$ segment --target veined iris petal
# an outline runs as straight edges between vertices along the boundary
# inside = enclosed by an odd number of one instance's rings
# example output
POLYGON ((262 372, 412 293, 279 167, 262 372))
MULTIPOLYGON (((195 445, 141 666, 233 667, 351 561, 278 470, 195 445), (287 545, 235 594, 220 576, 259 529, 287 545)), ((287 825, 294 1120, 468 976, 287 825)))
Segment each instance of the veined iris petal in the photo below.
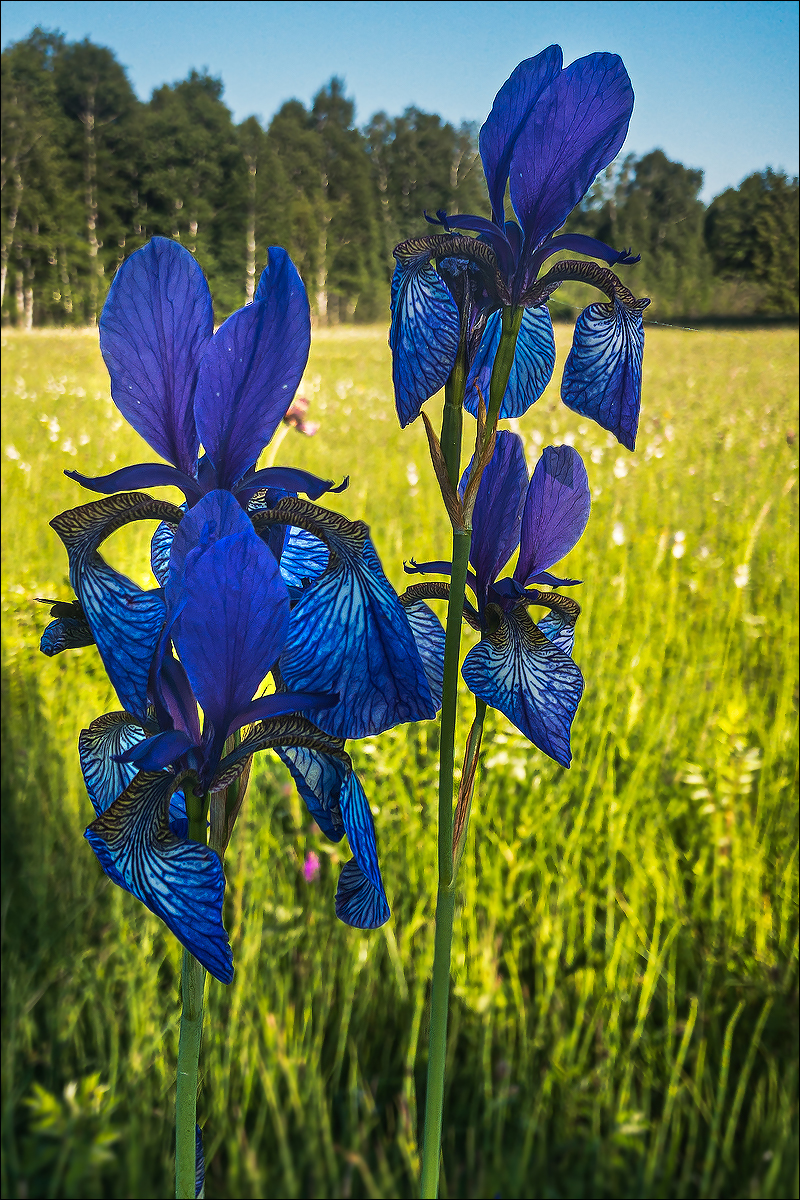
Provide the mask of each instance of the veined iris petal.
POLYGON ((634 451, 640 410, 644 339, 642 309, 650 301, 640 301, 635 305, 626 305, 616 299, 612 304, 592 304, 583 312, 576 323, 572 348, 565 367, 561 391, 562 400, 571 409, 594 420, 603 428, 613 433, 627 449, 634 451))
POLYGON ((97 816, 101 815, 122 793, 139 771, 132 763, 118 761, 120 755, 140 743, 145 733, 142 723, 127 713, 113 712, 95 719, 88 728, 81 731, 78 744, 80 763, 86 789, 97 816))
POLYGON ((275 751, 288 768, 311 816, 328 839, 334 842, 339 842, 345 833, 339 800, 348 769, 345 762, 329 754, 306 747, 280 747, 275 751))
POLYGON ((566 556, 578 542, 588 522, 591 504, 587 473, 579 454, 571 446, 546 447, 534 471, 527 493, 522 521, 519 559, 513 578, 524 586, 566 556))
POLYGON ((216 853, 200 843, 176 837, 169 825, 169 803, 176 784, 175 777, 163 771, 149 772, 141 771, 104 813, 87 828, 86 836, 106 872, 113 881, 134 895, 165 922, 182 944, 222 983, 231 983, 233 976, 232 956, 227 934, 222 923, 222 907, 225 883, 222 865, 216 853))
MULTIPOLYGON (((499 413, 500 418, 520 417, 542 395, 552 375, 555 363, 555 343, 551 318, 546 306, 525 309, 517 339, 513 364, 499 413)), ((477 352, 471 365, 466 385, 464 406, 473 416, 477 416, 479 400, 478 388, 488 406, 492 370, 501 334, 501 315, 498 310, 489 317, 477 352)))
POLYGON ((583 690, 583 678, 577 665, 535 626, 523 608, 517 608, 502 616, 496 632, 486 635, 467 655, 462 668, 462 676, 472 692, 486 703, 499 710, 539 748, 564 767, 571 765, 570 727, 583 690))
POLYGON ((392 281, 392 318, 389 340, 393 356, 393 377, 397 409, 401 427, 405 427, 419 415, 422 404, 444 386, 455 361, 459 340, 460 320, 457 306, 444 281, 429 264, 430 251, 426 249, 419 254, 398 259, 392 281))
POLYGON ((192 403, 199 362, 213 335, 213 310, 208 286, 196 259, 175 241, 157 237, 126 259, 114 278, 99 321, 101 350, 111 377, 112 397, 123 415, 156 452, 187 474, 191 474, 197 459, 198 439, 192 403))
MULTIPOLYGON (((483 602, 487 588, 493 582, 518 545, 521 520, 528 474, 522 442, 518 435, 501 429, 497 434, 493 455, 481 478, 473 515, 473 533, 470 560, 475 570, 479 603, 483 602)), ((463 496, 470 468, 468 467, 461 479, 460 490, 463 496)))
POLYGON ((336 914, 346 924, 359 928, 377 928, 389 919, 390 913, 379 868, 372 815, 364 791, 355 772, 350 772, 340 795, 341 814, 350 847, 354 857, 342 869, 336 897, 336 914))

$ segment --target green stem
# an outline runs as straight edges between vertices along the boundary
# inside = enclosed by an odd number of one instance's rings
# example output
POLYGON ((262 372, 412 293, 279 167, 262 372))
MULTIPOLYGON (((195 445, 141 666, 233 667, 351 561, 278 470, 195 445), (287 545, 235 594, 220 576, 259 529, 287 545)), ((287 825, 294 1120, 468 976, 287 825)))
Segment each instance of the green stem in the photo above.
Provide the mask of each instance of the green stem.
POLYGON ((493 364, 486 427, 486 439, 490 437, 497 421, 513 364, 517 338, 525 310, 521 307, 512 308, 503 307, 501 311, 501 336, 493 364))
POLYGON ((461 339, 457 353, 456 362, 445 386, 445 399, 440 443, 447 468, 449 480, 453 488, 457 489, 459 480, 463 417, 463 400, 467 374, 465 339, 461 339))
POLYGON ((446 1050, 451 951, 455 897, 452 837, 454 756, 461 626, 471 537, 471 530, 454 530, 453 555, 446 628, 440 746, 438 856, 439 878, 431 1001, 429 1049, 421 1190, 421 1197, 435 1200, 438 1190, 446 1050))
MULTIPOLYGON (((176 1200, 193 1200, 195 1193, 196 1155, 196 1118, 199 1062, 203 1020, 205 970, 189 951, 184 948, 182 958, 181 993, 182 1005, 177 1067, 176 1116, 176 1200)), ((189 838, 206 844, 206 812, 209 798, 205 795, 198 795, 187 787, 186 795, 189 838)))

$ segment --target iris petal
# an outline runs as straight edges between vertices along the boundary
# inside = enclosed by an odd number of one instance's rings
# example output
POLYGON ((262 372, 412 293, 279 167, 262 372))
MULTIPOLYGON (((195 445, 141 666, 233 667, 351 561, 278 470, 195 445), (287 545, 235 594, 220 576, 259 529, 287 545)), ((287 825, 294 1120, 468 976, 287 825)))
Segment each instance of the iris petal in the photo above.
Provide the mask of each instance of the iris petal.
POLYGON ((581 537, 588 521, 591 504, 587 473, 580 456, 572 447, 566 445, 557 447, 546 447, 539 460, 527 491, 521 529, 519 559, 513 578, 524 586, 531 582, 533 577, 553 566, 569 553, 581 537))
POLYGON ((112 805, 87 828, 86 836, 106 872, 113 881, 137 897, 168 926, 183 945, 222 983, 231 983, 233 976, 232 956, 227 934, 222 923, 222 908, 225 882, 220 858, 210 849, 198 842, 176 838, 169 825, 169 800, 175 788, 175 777, 164 772, 140 772, 112 805))
POLYGON ((575 61, 558 75, 540 95, 515 143, 510 166, 510 190, 512 204, 526 236, 526 248, 534 250, 544 238, 562 226, 568 215, 588 189, 598 172, 611 162, 623 144, 633 106, 633 93, 629 78, 620 57, 599 52, 575 61))
MULTIPOLYGON (((477 579, 476 594, 481 602, 487 588, 497 577, 500 570, 511 556, 519 543, 520 525, 528 476, 522 440, 518 435, 501 429, 497 434, 493 455, 481 478, 474 509, 472 543, 470 557, 477 579)), ((463 494, 470 467, 461 479, 460 490, 463 494)))
POLYGON ((127 713, 113 712, 95 719, 87 729, 82 730, 78 740, 79 758, 86 789, 97 816, 101 815, 122 793, 138 772, 138 768, 132 764, 119 762, 117 757, 141 742, 145 732, 141 723, 127 713))
MULTIPOLYGON (((525 308, 516 344, 514 359, 499 413, 500 418, 518 417, 525 413, 543 393, 552 375, 556 358, 553 328, 548 308, 525 308)), ((477 416, 479 400, 478 388, 488 406, 492 369, 501 334, 501 313, 496 311, 489 317, 478 349, 469 371, 465 392, 464 406, 473 416, 477 416)))
POLYGON ((276 752, 290 771, 296 786, 310 814, 327 838, 334 842, 339 842, 345 833, 339 801, 341 792, 349 769, 345 762, 328 754, 306 747, 279 747, 276 752))
POLYGON ((59 617, 48 625, 42 633, 40 641, 40 651, 51 658, 67 649, 84 647, 95 644, 95 638, 85 617, 81 615, 59 617))
POLYGON ((148 675, 165 615, 164 600, 161 591, 144 591, 108 565, 97 552, 97 547, 113 532, 124 524, 141 519, 166 519, 178 523, 182 514, 174 506, 139 493, 126 493, 106 498, 61 514, 50 523, 67 548, 70 567, 70 581, 93 634, 106 670, 124 708, 140 717, 146 716, 148 675))
POLYGON ((253 303, 231 315, 215 334, 200 365, 195 404, 197 427, 205 450, 217 472, 218 486, 230 489, 258 459, 290 405, 307 363, 310 341, 310 313, 305 289, 286 251, 271 246, 268 266, 263 274, 253 303))
POLYGON ((196 480, 185 473, 167 464, 154 464, 142 463, 123 468, 106 476, 88 477, 76 471, 64 471, 65 475, 90 490, 106 494, 147 487, 174 486, 180 489, 189 500, 196 501, 202 494, 196 480))
POLYGON ((398 259, 393 276, 391 303, 392 318, 389 341, 393 357, 393 378, 397 411, 402 428, 418 417, 423 403, 443 387, 454 365, 459 341, 460 323, 458 308, 446 284, 429 263, 430 250, 398 259))
POLYGON ((433 699, 438 709, 442 703, 445 632, 440 621, 432 610, 424 601, 402 598, 401 602, 413 634, 433 699))
POLYGON ((570 727, 583 690, 583 678, 577 665, 535 626, 522 607, 502 616, 497 632, 483 638, 466 656, 461 674, 472 692, 486 703, 499 710, 539 748, 565 768, 571 762, 570 727))
POLYGON ((565 366, 561 390, 562 399, 569 408, 596 421, 601 427, 613 433, 621 444, 632 451, 635 447, 641 399, 642 367, 644 340, 642 311, 643 301, 634 306, 615 300, 612 304, 591 304, 580 316, 575 327, 573 345, 565 366))
POLYGON ((310 714, 316 725, 335 736, 351 738, 368 736, 405 722, 433 718, 437 710, 409 622, 369 540, 360 545, 358 536, 329 532, 333 565, 313 584, 305 590, 292 611, 286 647, 279 663, 286 686, 295 691, 338 692, 341 698, 334 708, 310 714))
POLYGON ((129 257, 118 271, 112 283, 99 323, 101 350, 111 377, 112 397, 125 418, 158 453, 186 474, 191 474, 197 461, 198 439, 192 404, 199 363, 213 334, 213 310, 208 286, 196 259, 175 241, 157 237, 129 257))
POLYGON ((514 146, 531 112, 543 90, 560 74, 563 61, 561 47, 552 45, 539 54, 520 63, 496 95, 492 109, 480 131, 479 147, 495 221, 502 225, 504 218, 504 198, 514 146))
POLYGON ((350 846, 354 857, 342 869, 336 897, 336 915, 345 923, 356 928, 377 928, 389 919, 390 911, 386 898, 378 862, 373 820, 366 796, 355 772, 351 772, 341 792, 340 803, 342 818, 350 846))
POLYGON ((310 583, 318 579, 327 568, 329 560, 329 551, 326 544, 305 530, 290 527, 280 558, 280 567, 281 573, 293 599, 310 583))

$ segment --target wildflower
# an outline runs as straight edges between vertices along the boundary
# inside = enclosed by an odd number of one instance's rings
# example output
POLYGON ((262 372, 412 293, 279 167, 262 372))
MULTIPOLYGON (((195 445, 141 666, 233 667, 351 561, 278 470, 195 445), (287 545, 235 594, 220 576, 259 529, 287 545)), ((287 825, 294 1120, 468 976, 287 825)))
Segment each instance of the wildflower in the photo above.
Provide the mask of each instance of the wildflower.
MULTIPOLYGON (((555 588, 580 582, 551 575, 549 568, 560 560, 576 545, 587 523, 591 504, 586 472, 579 454, 569 446, 546 447, 529 482, 520 436, 500 430, 491 461, 482 476, 475 503, 468 584, 475 597, 475 606, 465 603, 464 617, 481 635, 481 641, 466 655, 461 674, 474 695, 505 714, 534 744, 565 767, 570 763, 569 729, 584 687, 581 672, 571 659, 575 624, 580 608, 571 598, 532 586, 543 583, 555 588), (526 611, 532 603, 551 609, 536 625, 526 611), (518 546, 520 555, 511 577, 497 578, 518 546)), ((405 593, 419 599, 447 597, 447 587, 420 584, 405 593)), ((432 562, 407 567, 408 571, 450 573, 450 563, 432 562)), ((469 475, 469 467, 460 484, 463 496, 469 475)))
POLYGON ((314 851, 309 851, 305 858, 303 867, 304 877, 307 883, 315 881, 320 871, 320 860, 318 856, 314 851))
POLYGON ((453 369, 461 347, 468 370, 464 407, 476 414, 479 394, 486 395, 506 311, 518 330, 514 358, 499 416, 519 416, 542 394, 555 365, 554 331, 545 303, 561 283, 572 278, 593 284, 608 295, 609 303, 590 305, 578 320, 562 383, 562 398, 569 407, 609 429, 629 450, 634 448, 640 400, 643 343, 642 310, 650 301, 637 299, 608 267, 578 260, 559 261, 543 276, 538 275, 545 262, 560 251, 574 251, 612 265, 628 265, 639 260, 585 235, 556 233, 602 168, 612 161, 624 141, 633 105, 633 91, 621 59, 611 54, 591 54, 562 70, 561 48, 553 46, 518 66, 500 90, 480 134, 480 150, 492 208, 492 218, 438 212, 435 220, 446 232, 403 242, 395 250, 390 339, 398 414, 402 426, 416 418, 423 402, 442 387, 453 369), (504 199, 507 183, 516 220, 505 221, 504 199))
MULTIPOLYGON (((321 755, 338 766, 339 793, 347 783, 349 807, 329 783, 316 804, 320 812, 327 803, 329 823, 338 821, 337 839, 347 832, 355 855, 345 870, 343 889, 350 896, 355 885, 377 894, 372 905, 389 916, 377 865, 374 831, 368 805, 341 746, 325 736, 303 717, 286 715, 336 704, 337 695, 280 691, 253 699, 254 693, 277 662, 289 629, 289 594, 274 557, 232 495, 220 490, 209 493, 183 518, 172 543, 168 579, 164 588, 165 619, 151 670, 150 706, 143 719, 126 712, 107 714, 83 732, 78 746, 86 785, 97 815, 85 834, 107 874, 159 916, 202 964, 223 983, 232 980, 231 952, 222 922, 224 879, 218 855, 188 835, 186 790, 200 797, 212 795, 212 822, 221 852, 229 840, 242 796, 230 807, 226 793, 258 749, 271 748, 321 755), (230 742, 246 725, 249 730, 236 746, 230 742)), ((337 902, 337 910, 344 920, 360 914, 337 902)))

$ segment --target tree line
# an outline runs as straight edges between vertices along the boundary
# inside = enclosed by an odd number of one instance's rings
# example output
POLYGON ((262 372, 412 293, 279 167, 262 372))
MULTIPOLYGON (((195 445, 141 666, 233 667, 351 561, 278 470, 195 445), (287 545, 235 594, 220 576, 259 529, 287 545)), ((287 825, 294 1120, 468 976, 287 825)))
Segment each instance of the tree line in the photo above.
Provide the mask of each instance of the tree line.
MULTIPOLYGON (((3 323, 22 327, 95 323, 114 272, 128 254, 156 234, 177 239, 198 257, 209 279, 219 318, 251 299, 270 244, 285 245, 306 283, 318 324, 386 319, 394 244, 426 230, 422 210, 489 214, 474 124, 453 125, 411 106, 395 118, 379 112, 362 128, 356 127, 354 105, 336 76, 320 89, 308 109, 296 99, 284 103, 265 128, 254 116, 235 125, 218 79, 193 71, 182 81, 155 89, 148 103, 139 101, 113 52, 90 41, 68 42, 61 34, 37 29, 2 53, 2 242, 0 266, 3 323)), ((640 294, 650 294, 656 316, 716 313, 789 314, 798 312, 798 181, 768 169, 717 196, 707 208, 699 198, 704 176, 654 151, 639 159, 629 156, 600 176, 566 226, 642 254, 642 261, 625 280, 640 294)), ((550 305, 563 317, 572 313, 568 287, 550 305)))

